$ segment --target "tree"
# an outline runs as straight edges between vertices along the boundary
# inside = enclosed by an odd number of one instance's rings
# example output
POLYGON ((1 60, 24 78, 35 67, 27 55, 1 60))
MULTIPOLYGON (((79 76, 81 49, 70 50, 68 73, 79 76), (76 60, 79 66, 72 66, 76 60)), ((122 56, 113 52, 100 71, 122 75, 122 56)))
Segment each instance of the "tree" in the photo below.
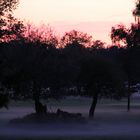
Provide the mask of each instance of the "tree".
MULTIPOLYGON (((13 10, 17 7, 18 1, 19 0, 1 0, 0 3, 0 40, 1 50, 4 49, 1 47, 5 46, 2 42, 4 38, 3 39, 4 35, 6 40, 7 35, 15 34, 15 32, 19 32, 19 28, 20 22, 17 22, 12 16, 12 10, 13 10), (11 21, 14 21, 14 23, 13 25, 11 21), (9 30, 11 27, 11 31, 9 30)), ((7 107, 8 101, 8 96, 6 92, 6 94, 1 91, 0 96, 1 107, 3 106, 7 107)), ((2 52, 1 51, 0 57, 0 65, 1 69, 3 69, 3 62, 4 60, 2 56, 2 52)), ((2 82, 2 78, 3 76, 1 73, 0 82, 2 82)), ((2 72, 2 70, 0 71, 2 72)))
POLYGON ((123 76, 121 70, 112 62, 104 57, 97 56, 93 56, 83 61, 81 68, 81 73, 79 76, 80 82, 82 82, 82 84, 81 84, 85 89, 84 95, 92 97, 92 103, 89 112, 89 117, 92 118, 94 117, 94 114, 97 102, 99 97, 109 97, 118 98, 118 99, 122 96, 123 92, 123 82, 122 78, 123 76))
POLYGON ((4 26, 6 25, 6 21, 9 16, 10 14, 11 16, 12 10, 13 10, 17 7, 18 1, 19 0, 9 0, 11 1, 7 0, 1 0, 0 3, 0 29, 4 26))
POLYGON ((140 0, 136 0, 136 6, 133 12, 133 16, 135 17, 135 21, 138 23, 140 23, 140 0))
POLYGON ((40 112, 37 110, 39 110, 37 106, 40 104, 41 106, 42 92, 42 88, 46 89, 47 88, 51 89, 51 97, 50 95, 46 95, 45 97, 50 96, 47 98, 55 98, 56 95, 53 92, 57 84, 58 86, 60 82, 58 75, 59 62, 58 57, 58 51, 54 45, 54 43, 49 40, 47 42, 41 41, 43 40, 36 38, 38 39, 31 40, 27 38, 29 36, 26 36, 24 41, 16 40, 12 40, 8 42, 4 42, 0 44, 3 44, 1 51, 2 49, 2 54, 1 58, 3 59, 2 63, 2 67, 1 71, 2 75, 2 82, 5 86, 6 87, 12 87, 14 91, 14 98, 22 99, 26 99, 30 98, 34 100, 36 112, 40 112))
POLYGON ((130 104, 131 88, 132 85, 137 83, 138 82, 139 82, 138 78, 140 67, 138 60, 139 60, 139 56, 140 42, 140 37, 139 39, 140 33, 140 24, 134 23, 136 24, 131 24, 131 27, 129 28, 127 28, 123 25, 119 25, 116 27, 112 27, 111 36, 111 38, 114 44, 117 45, 121 46, 120 43, 121 42, 125 45, 125 49, 123 50, 123 54, 121 54, 121 62, 123 66, 123 68, 126 74, 127 80, 126 78, 127 83, 128 93, 128 105, 127 107, 129 112, 130 108, 130 104))
POLYGON ((6 14, 6 12, 12 12, 12 10, 16 8, 19 1, 20 0, 9 0, 11 1, 7 0, 1 0, 0 3, 0 15, 2 16, 6 14))
POLYGON ((0 94, 0 109, 4 107, 8 109, 8 105, 7 107, 9 100, 6 95, 0 94))
POLYGON ((19 0, 1 0, 0 3, 0 42, 7 41, 14 39, 18 39, 22 37, 23 36, 22 33, 24 29, 24 26, 22 21, 20 21, 12 16, 13 13, 12 12, 17 6, 19 2, 19 0))
POLYGON ((124 72, 125 70, 126 78, 126 85, 127 91, 128 97, 127 95, 128 99, 127 109, 129 112, 131 105, 131 96, 135 90, 136 89, 131 88, 135 85, 140 82, 140 66, 139 61, 140 57, 139 53, 140 55, 140 48, 138 47, 136 48, 128 48, 121 51, 123 52, 120 52, 120 58, 119 58, 123 66, 124 72))
POLYGON ((97 50, 97 49, 101 49, 105 48, 105 42, 103 42, 100 40, 97 40, 93 41, 91 48, 97 50))
POLYGON ((129 48, 140 47, 140 37, 139 39, 140 33, 140 24, 134 23, 128 28, 127 28, 123 25, 117 25, 117 27, 112 27, 111 33, 111 37, 113 44, 118 45, 116 46, 125 45, 125 47, 129 48))
POLYGON ((38 27, 33 25, 34 24, 27 23, 25 26, 24 35, 25 33, 25 38, 27 42, 38 42, 46 44, 46 46, 51 46, 55 48, 56 47, 59 45, 59 41, 57 36, 55 34, 52 28, 48 26, 44 25, 42 25, 38 27))
POLYGON ((74 30, 73 30, 69 32, 66 32, 62 38, 61 39, 61 47, 64 47, 68 45, 69 44, 71 44, 75 42, 75 43, 83 45, 84 47, 88 47, 91 46, 92 40, 92 36, 89 35, 85 33, 74 30))

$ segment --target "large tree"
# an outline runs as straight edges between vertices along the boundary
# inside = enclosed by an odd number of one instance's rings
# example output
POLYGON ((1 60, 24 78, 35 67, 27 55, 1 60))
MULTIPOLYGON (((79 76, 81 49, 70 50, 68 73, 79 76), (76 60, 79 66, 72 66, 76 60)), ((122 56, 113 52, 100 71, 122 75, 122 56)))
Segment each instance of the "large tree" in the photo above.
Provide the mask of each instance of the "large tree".
POLYGON ((130 103, 131 89, 132 85, 136 84, 136 83, 140 82, 140 76, 139 78, 140 72, 139 74, 140 68, 139 61, 140 43, 140 24, 138 23, 133 23, 135 24, 130 24, 132 25, 128 28, 127 28, 123 25, 119 25, 116 27, 112 27, 111 34, 111 38, 113 43, 118 46, 123 47, 123 51, 120 56, 121 56, 120 59, 123 66, 123 68, 126 74, 127 79, 126 80, 128 91, 128 112, 130 109, 130 103))
POLYGON ((136 6, 133 12, 133 16, 135 17, 135 21, 138 23, 140 23, 140 0, 136 0, 136 6))
MULTIPOLYGON (((20 22, 18 22, 14 19, 12 15, 12 11, 16 8, 19 1, 17 0, 0 0, 0 41, 1 51, 2 51, 3 48, 1 47, 5 46, 2 42, 4 38, 3 39, 4 35, 6 40, 9 39, 5 36, 15 34, 15 32, 19 32, 18 28, 20 24, 20 22), (14 23, 11 22, 15 21, 14 22, 14 23)), ((6 108, 8 101, 8 97, 5 92, 1 91, 0 96, 0 104, 1 104, 0 106, 3 107, 5 106, 6 108)), ((2 52, 1 52, 0 57, 0 66, 1 70, 0 81, 1 84, 3 75, 2 73, 3 65, 4 60, 2 56, 2 52)), ((1 86, 0 88, 2 88, 2 84, 1 86)))
POLYGON ((85 96, 89 96, 92 97, 92 103, 89 112, 89 117, 92 118, 94 117, 94 114, 97 102, 99 97, 107 97, 118 98, 118 99, 122 96, 123 92, 123 75, 121 69, 113 62, 104 57, 99 56, 95 55, 97 56, 92 56, 83 60, 83 62, 81 66, 81 72, 79 76, 79 80, 81 84, 84 88, 85 92, 84 93, 85 96))
POLYGON ((61 47, 64 47, 68 45, 69 44, 75 43, 83 45, 85 47, 90 47, 90 46, 92 42, 92 36, 87 34, 87 33, 80 32, 80 31, 73 30, 69 32, 66 32, 62 38, 61 39, 61 47))
POLYGON ((1 0, 0 3, 0 17, 1 19, 4 15, 5 16, 9 14, 16 8, 19 1, 20 0, 1 0))
POLYGON ((21 32, 22 34, 24 27, 24 26, 22 21, 20 21, 14 17, 13 16, 13 10, 15 10, 19 2, 19 0, 1 0, 0 3, 0 42, 12 40, 21 38, 22 36, 21 32))

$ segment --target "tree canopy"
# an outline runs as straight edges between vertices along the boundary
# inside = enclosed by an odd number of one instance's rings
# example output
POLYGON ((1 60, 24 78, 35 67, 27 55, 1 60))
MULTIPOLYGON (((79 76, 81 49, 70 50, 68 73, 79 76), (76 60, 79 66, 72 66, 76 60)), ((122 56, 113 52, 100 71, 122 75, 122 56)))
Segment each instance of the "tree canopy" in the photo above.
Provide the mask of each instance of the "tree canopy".
POLYGON ((135 17, 135 21, 139 23, 140 21, 140 0, 136 0, 136 6, 133 12, 133 16, 135 17))
POLYGON ((8 13, 6 12, 12 12, 12 10, 14 10, 16 8, 19 1, 20 0, 1 0, 0 3, 0 16, 4 16, 4 15, 8 13))

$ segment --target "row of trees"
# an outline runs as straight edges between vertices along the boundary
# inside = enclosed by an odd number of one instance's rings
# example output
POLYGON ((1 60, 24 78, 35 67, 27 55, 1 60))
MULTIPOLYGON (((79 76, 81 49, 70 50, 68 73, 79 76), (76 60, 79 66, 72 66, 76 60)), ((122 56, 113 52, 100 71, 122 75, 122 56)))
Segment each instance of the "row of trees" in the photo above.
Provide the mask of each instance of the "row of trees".
POLYGON ((1 3, 1 22, 0 31, 0 69, 1 97, 6 95, 6 97, 17 99, 26 99, 31 98, 35 101, 35 105, 42 97, 47 99, 52 98, 59 99, 66 96, 73 95, 88 96, 92 98, 92 103, 89 112, 89 117, 93 117, 97 102, 100 97, 105 97, 119 99, 123 97, 128 97, 128 111, 130 108, 130 98, 132 90, 131 86, 140 82, 140 66, 139 62, 140 58, 140 41, 139 39, 140 27, 139 23, 132 24, 131 28, 126 28, 125 26, 121 25, 112 28, 111 34, 111 38, 114 44, 114 45, 106 48, 104 43, 98 40, 94 41, 91 36, 84 33, 73 30, 73 31, 67 33, 60 39, 55 35, 51 29, 43 30, 34 28, 30 25, 26 26, 21 22, 11 16, 7 16, 13 7, 14 8, 18 1, 14 0, 8 3, 10 1, 3 0, 1 3), (11 96, 9 91, 13 92, 11 96))

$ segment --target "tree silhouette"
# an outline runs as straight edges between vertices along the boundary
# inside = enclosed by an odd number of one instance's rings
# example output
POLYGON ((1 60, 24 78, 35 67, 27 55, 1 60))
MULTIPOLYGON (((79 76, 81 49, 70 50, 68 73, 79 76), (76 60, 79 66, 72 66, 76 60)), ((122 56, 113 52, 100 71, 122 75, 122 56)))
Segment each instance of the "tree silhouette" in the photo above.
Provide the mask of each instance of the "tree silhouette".
POLYGON ((69 44, 74 43, 74 42, 82 45, 86 47, 88 47, 92 44, 90 44, 92 41, 92 36, 89 35, 85 33, 74 30, 73 30, 69 32, 66 32, 62 38, 61 39, 63 48, 64 47, 69 44))
POLYGON ((22 36, 21 32, 22 33, 24 29, 24 27, 23 22, 18 20, 19 19, 14 18, 12 14, 13 14, 12 12, 17 6, 19 2, 18 0, 1 0, 0 3, 0 42, 5 41, 7 41, 21 38, 22 36))
POLYGON ((29 23, 25 24, 25 27, 24 34, 27 42, 40 42, 48 45, 49 46, 55 47, 55 46, 57 47, 59 43, 58 37, 54 34, 54 32, 51 28, 51 27, 44 25, 40 25, 42 26, 38 27, 29 23))
POLYGON ((123 76, 121 70, 111 62, 111 61, 104 57, 96 56, 94 56, 90 58, 84 60, 81 67, 81 73, 79 77, 81 82, 83 82, 83 87, 85 88, 86 92, 87 93, 83 93, 87 96, 91 96, 92 98, 92 103, 89 112, 89 117, 92 118, 94 117, 94 114, 97 102, 99 97, 110 97, 117 98, 119 99, 123 94, 123 76))
POLYGON ((124 45, 125 49, 124 48, 123 53, 121 57, 121 63, 123 64, 123 68, 125 72, 127 77, 128 91, 128 112, 130 109, 130 105, 131 87, 132 85, 137 83, 138 82, 139 82, 138 78, 139 72, 138 73, 140 66, 138 60, 139 59, 138 55, 140 47, 140 37, 139 39, 140 33, 140 24, 138 23, 133 23, 135 24, 130 24, 132 25, 128 28, 127 28, 123 25, 119 25, 116 27, 112 27, 111 36, 111 38, 114 44, 117 45, 121 46, 121 41, 125 46, 124 45))
POLYGON ((138 24, 130 24, 132 25, 128 28, 127 28, 123 25, 117 25, 117 27, 112 27, 111 32, 111 37, 113 44, 117 45, 117 46, 119 45, 120 47, 121 43, 122 43, 127 46, 124 47, 130 48, 139 47, 140 43, 140 37, 139 39, 140 31, 140 25, 138 24))
POLYGON ((138 23, 140 23, 140 0, 136 0, 136 6, 133 12, 133 16, 135 17, 135 21, 138 23))
MULTIPOLYGON (((126 96, 125 89, 127 86, 128 98, 128 111, 130 107, 130 103, 131 87, 140 81, 140 66, 139 62, 140 56, 140 22, 132 24, 128 29, 123 25, 119 25, 116 27, 112 27, 111 33, 111 37, 113 44, 113 46, 109 48, 105 48, 105 43, 99 40, 93 40, 92 36, 82 32, 74 30, 67 32, 59 39, 54 33, 52 29, 43 25, 39 28, 29 24, 25 25, 12 16, 12 12, 16 7, 19 1, 15 0, 1 0, 0 3, 0 44, 0 84, 7 90, 12 88, 14 90, 12 97, 10 97, 8 93, 0 92, 0 107, 7 106, 4 102, 8 103, 7 97, 14 99, 26 99, 30 98, 34 100, 36 113, 44 113, 48 110, 41 104, 41 99, 47 99, 51 98, 55 99, 59 99, 65 96, 78 95, 83 96, 90 96, 92 99, 92 103, 89 112, 89 117, 93 117, 99 97, 102 97, 119 99, 123 96, 126 96), (75 89, 72 92, 71 89, 75 89)), ((133 14, 138 17, 139 11, 139 0, 136 4, 136 9, 133 14)))
MULTIPOLYGON (((5 67, 3 65, 4 63, 3 62, 5 61, 3 57, 3 50, 4 48, 2 47, 6 47, 6 46, 5 42, 9 40, 10 40, 11 35, 12 35, 12 39, 15 39, 15 34, 17 38, 17 34, 18 36, 20 31, 21 33, 21 29, 19 32, 19 30, 21 26, 21 22, 17 21, 12 15, 12 11, 17 7, 18 1, 19 0, 1 0, 0 3, 0 39, 1 51, 2 51, 0 55, 0 61, 1 73, 0 80, 2 83, 3 79, 3 73, 2 73, 5 67)), ((3 106, 7 106, 8 102, 8 94, 3 92, 1 92, 0 99, 1 105, 1 107, 3 103, 3 106)))
POLYGON ((17 7, 17 5, 19 1, 20 0, 9 0, 11 1, 7 0, 1 0, 0 3, 0 14, 1 16, 5 14, 6 12, 10 12, 17 7))

